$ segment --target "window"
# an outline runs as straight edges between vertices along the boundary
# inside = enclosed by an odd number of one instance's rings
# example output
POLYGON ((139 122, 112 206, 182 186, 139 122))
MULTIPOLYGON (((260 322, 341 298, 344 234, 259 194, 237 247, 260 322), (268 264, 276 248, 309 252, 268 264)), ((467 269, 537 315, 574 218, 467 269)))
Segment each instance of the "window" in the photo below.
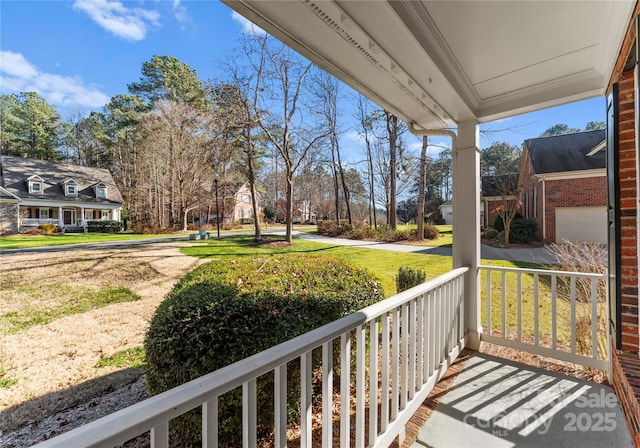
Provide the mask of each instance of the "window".
POLYGON ((42 191, 42 182, 40 182, 32 181, 30 184, 30 192, 35 193, 41 193, 42 191))
POLYGON ((66 196, 77 196, 77 185, 73 184, 67 184, 66 187, 66 193, 65 191, 66 196))
POLYGON ((535 187, 533 191, 533 216, 537 218, 538 214, 538 194, 537 187, 535 187))
POLYGON ((242 202, 249 203, 250 201, 250 195, 246 194, 242 194, 241 198, 242 202))
POLYGON ((107 210, 102 210, 101 213, 101 220, 103 220, 104 221, 109 220, 109 211, 107 210))
POLYGON ((97 187, 96 192, 96 197, 99 198, 103 199, 106 198, 106 187, 97 187))
POLYGON ((238 218, 240 219, 244 218, 244 211, 243 209, 239 209, 238 212, 238 218))
POLYGON ((48 219, 49 217, 49 209, 47 208, 40 208, 39 211, 39 218, 42 219, 48 219))

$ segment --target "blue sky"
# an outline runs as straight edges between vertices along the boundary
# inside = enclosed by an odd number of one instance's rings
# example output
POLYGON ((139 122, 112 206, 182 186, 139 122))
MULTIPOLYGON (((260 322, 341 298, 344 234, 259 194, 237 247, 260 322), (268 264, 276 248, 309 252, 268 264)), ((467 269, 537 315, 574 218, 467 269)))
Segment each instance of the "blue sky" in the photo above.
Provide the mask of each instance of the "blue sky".
MULTIPOLYGON (((168 55, 176 57, 197 70, 201 79, 223 79, 222 63, 237 46, 243 28, 249 25, 226 6, 216 1, 202 0, 116 1, 110 0, 40 1, 18 0, 1 0, 0 5, 0 94, 32 90, 39 93, 58 109, 64 118, 77 111, 99 110, 112 96, 127 92, 127 84, 139 80, 142 63, 156 55, 168 55)), ((582 128, 590 121, 605 121, 605 103, 603 97, 482 125, 481 129, 512 129, 481 137, 481 149, 494 141, 506 141, 519 146, 524 139, 535 137, 554 124, 565 123, 571 127, 582 128)), ((417 138, 409 136, 407 140, 412 149, 419 146, 417 138)), ((345 138, 353 137, 353 129, 345 138)), ((430 152, 434 154, 439 150, 434 147, 430 152)))

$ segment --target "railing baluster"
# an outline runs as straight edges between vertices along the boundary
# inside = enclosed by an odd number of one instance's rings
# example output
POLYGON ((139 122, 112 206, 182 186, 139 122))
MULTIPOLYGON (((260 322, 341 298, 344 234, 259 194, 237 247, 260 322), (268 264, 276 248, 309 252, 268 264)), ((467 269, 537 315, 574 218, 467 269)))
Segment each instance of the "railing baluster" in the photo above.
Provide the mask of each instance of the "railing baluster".
POLYGON ((390 340, 389 335, 390 328, 389 323, 389 313, 385 313, 382 317, 382 343, 381 366, 381 405, 380 426, 380 430, 382 433, 386 432, 390 414, 389 411, 389 382, 390 378, 389 371, 389 364, 390 360, 389 355, 390 340))
POLYGON ((301 448, 311 448, 312 444, 312 351, 310 351, 300 356, 301 374, 300 382, 301 402, 301 425, 300 444, 301 448))
POLYGON ((487 334, 492 335, 491 314, 491 302, 492 298, 491 279, 491 273, 492 273, 491 269, 487 269, 487 275, 486 286, 487 290, 486 294, 487 300, 486 308, 487 318, 487 334))
POLYGON ((341 387, 340 398, 341 402, 340 421, 340 446, 343 448, 348 448, 350 444, 350 383, 350 361, 351 339, 350 332, 346 332, 341 335, 341 339, 340 367, 341 371, 340 378, 341 387))
POLYGON ((256 393, 256 378, 242 384, 242 399, 243 403, 242 410, 243 446, 245 448, 255 447, 257 443, 257 416, 256 412, 257 408, 256 393))
POLYGON ((150 444, 151 448, 169 448, 169 426, 168 422, 164 422, 151 429, 150 434, 150 444))
POLYGON ((539 276, 536 272, 534 275, 534 332, 535 346, 539 346, 539 305, 538 307, 539 299, 539 290, 538 286, 539 282, 539 276))
POLYGON ((366 337, 365 326, 359 326, 356 331, 356 396, 355 445, 358 448, 364 447, 365 423, 365 395, 366 389, 365 376, 366 354, 366 337))
POLYGON ((333 432, 333 345, 333 341, 327 341, 322 346, 322 446, 328 448, 332 448, 333 432))
POLYGON ((591 281, 591 306, 592 342, 592 357, 597 360, 598 354, 598 320, 597 297, 597 279, 593 278, 591 281))
POLYGON ((400 330, 399 319, 399 312, 398 308, 395 308, 392 313, 392 340, 391 363, 392 367, 391 390, 391 401, 390 418, 393 422, 397 417, 398 413, 399 387, 399 365, 400 361, 399 344, 399 334, 400 330))
POLYGON ((522 273, 518 271, 517 276, 517 340, 520 342, 522 339, 522 273))
POLYGON ((576 324, 576 279, 573 275, 570 278, 570 293, 571 315, 571 353, 576 355, 576 337, 577 333, 576 324))
POLYGON ((284 448, 286 445, 287 409, 287 363, 277 366, 274 370, 274 444, 276 448, 284 448))
POLYGON ((410 336, 410 326, 408 308, 406 301, 402 306, 401 311, 401 322, 400 337, 401 347, 400 392, 400 400, 399 409, 405 409, 407 404, 408 380, 408 344, 410 336))
POLYGON ((443 328, 442 298, 443 292, 442 293, 443 287, 441 286, 436 289, 436 330, 436 336, 435 340, 436 344, 436 357, 435 366, 436 370, 441 365, 442 359, 442 347, 444 340, 442 336, 443 328))
POLYGON ((557 293, 557 275, 552 273, 551 278, 551 286, 552 314, 552 348, 555 350, 557 347, 557 311, 556 307, 557 293))
POLYGON ((202 448, 218 448, 218 397, 216 396, 202 405, 202 448))
POLYGON ((417 298, 417 309, 416 307, 417 322, 416 329, 417 333, 416 337, 417 341, 416 353, 417 357, 416 366, 417 366, 416 370, 417 380, 416 378, 417 387, 421 388, 425 381, 424 378, 424 365, 425 361, 424 356, 425 329, 424 326, 425 324, 424 315, 425 295, 423 294, 417 298))
POLYGON ((416 299, 409 302, 409 327, 407 331, 407 335, 409 338, 409 348, 408 387, 408 400, 412 400, 416 390, 416 339, 417 335, 416 314, 416 299))
POLYGON ((373 446, 377 437, 378 431, 378 351, 378 321, 374 318, 370 323, 369 329, 370 339, 369 338, 370 344, 369 356, 370 360, 369 373, 369 393, 370 397, 369 402, 369 446, 373 446))
POLYGON ((430 291, 428 295, 428 354, 429 367, 427 376, 430 377, 435 369, 435 357, 437 341, 435 336, 436 322, 437 321, 436 316, 435 305, 436 295, 435 291, 430 291))
POLYGON ((506 337, 506 285, 507 287, 506 280, 506 272, 502 270, 501 280, 502 284, 501 305, 501 333, 503 337, 506 337))

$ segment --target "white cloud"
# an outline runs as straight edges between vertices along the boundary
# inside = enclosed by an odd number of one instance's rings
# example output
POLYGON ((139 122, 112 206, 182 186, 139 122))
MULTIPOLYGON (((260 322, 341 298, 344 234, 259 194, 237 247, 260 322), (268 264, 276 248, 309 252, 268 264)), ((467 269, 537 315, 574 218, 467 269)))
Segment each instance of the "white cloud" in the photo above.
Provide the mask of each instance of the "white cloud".
POLYGON ((42 72, 35 66, 27 61, 22 54, 9 51, 0 51, 0 86, 2 86, 2 94, 11 93, 17 93, 25 91, 33 91, 41 95, 49 102, 57 106, 76 106, 92 108, 97 108, 103 106, 109 101, 109 97, 95 87, 85 85, 82 80, 77 78, 42 72))
POLYGON ((73 6, 76 9, 86 13, 100 26, 118 37, 133 41, 138 41, 144 39, 150 27, 155 27, 159 25, 160 14, 156 11, 139 8, 131 8, 124 6, 121 2, 106 0, 76 0, 73 6))
POLYGON ((240 26, 243 33, 254 34, 252 33, 259 34, 265 34, 265 31, 241 15, 234 11, 232 13, 232 19, 240 26))
POLYGON ((181 0, 174 0, 173 3, 173 10, 175 19, 179 22, 182 23, 189 21, 189 16, 188 16, 186 8, 182 5, 181 4, 181 0))

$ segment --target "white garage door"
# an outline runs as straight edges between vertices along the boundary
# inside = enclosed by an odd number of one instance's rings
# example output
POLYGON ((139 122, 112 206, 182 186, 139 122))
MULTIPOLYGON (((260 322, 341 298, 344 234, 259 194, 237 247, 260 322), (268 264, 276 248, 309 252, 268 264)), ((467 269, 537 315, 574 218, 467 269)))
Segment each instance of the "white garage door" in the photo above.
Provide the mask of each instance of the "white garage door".
POLYGON ((556 242, 560 243, 564 240, 575 242, 592 242, 607 243, 607 222, 606 207, 565 207, 561 208, 556 208, 556 242))

